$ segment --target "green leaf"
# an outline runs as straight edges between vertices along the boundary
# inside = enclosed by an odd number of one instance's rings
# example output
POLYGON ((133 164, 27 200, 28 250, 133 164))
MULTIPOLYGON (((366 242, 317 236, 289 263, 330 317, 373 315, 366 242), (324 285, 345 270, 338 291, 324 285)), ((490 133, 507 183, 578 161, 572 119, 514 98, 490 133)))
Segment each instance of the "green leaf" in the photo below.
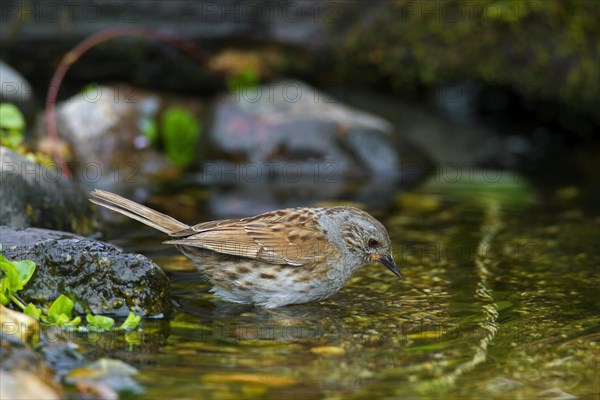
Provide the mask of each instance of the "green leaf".
POLYGON ((51 305, 48 310, 48 317, 44 320, 49 323, 58 325, 59 326, 75 326, 79 325, 81 321, 81 317, 76 317, 71 320, 72 309, 73 311, 74 304, 72 300, 66 296, 61 294, 51 305))
POLYGON ((81 94, 85 96, 87 95, 91 98, 93 99, 97 97, 100 91, 102 90, 97 83, 93 82, 88 84, 81 90, 81 94))
POLYGON ((235 75, 231 76, 226 80, 226 84, 229 90, 238 92, 243 90, 247 88, 254 87, 258 86, 259 82, 259 77, 257 72, 252 68, 247 67, 243 70, 235 75))
POLYGON ((42 318, 44 322, 61 326, 76 326, 80 324, 81 320, 79 316, 72 319, 67 315, 63 313, 57 315, 49 316, 46 318, 42 318))
POLYGON ((47 322, 58 325, 58 326, 62 326, 69 322, 70 320, 69 316, 63 313, 59 314, 53 314, 48 316, 47 322))
POLYGON ((12 264, 18 272, 21 283, 23 286, 28 283, 36 269, 36 265, 33 261, 29 260, 20 261, 12 262, 12 264))
POLYGON ((23 288, 23 283, 22 285, 21 279, 18 272, 13 263, 5 259, 0 262, 0 268, 5 274, 8 279, 8 282, 5 287, 7 287, 9 292, 14 293, 23 288))
POLYGON ((42 310, 38 308, 33 304, 29 303, 23 311, 23 313, 30 316, 39 321, 41 316, 42 310))
POLYGON ((8 148, 15 151, 20 152, 20 147, 24 140, 24 137, 22 132, 13 129, 9 130, 0 129, 0 145, 8 148))
POLYGON ((8 305, 10 302, 10 298, 11 294, 10 289, 11 284, 10 283, 10 279, 7 277, 5 277, 0 280, 0 303, 4 305, 8 305))
POLYGON ((11 301, 10 300, 4 293, 0 293, 0 304, 5 305, 9 305, 7 304, 11 301))
POLYGON ((5 277, 0 280, 0 293, 6 296, 7 298, 10 297, 10 279, 7 277, 5 277))
POLYGON ((20 110, 14 105, 10 103, 0 103, 0 128, 8 130, 17 130, 22 131, 25 127, 25 120, 20 110))
POLYGON ((64 323, 60 325, 67 326, 78 326, 81 322, 81 318, 78 316, 70 320, 65 323, 64 323))
POLYGON ((198 141, 202 128, 200 122, 186 109, 179 107, 169 107, 164 113, 162 117, 161 132, 161 136, 164 146, 165 154, 172 163, 180 167, 184 167, 190 164, 196 158, 198 141))
MULTIPOLYGON (((11 301, 11 296, 23 288, 25 284, 29 281, 35 270, 35 264, 31 261, 28 260, 15 262, 10 261, 0 253, 0 270, 6 275, 0 281, 0 303, 7 306, 11 301)), ((24 307, 21 303, 16 300, 15 301, 20 308, 24 307)))
POLYGON ((86 314, 86 319, 90 328, 101 330, 110 330, 114 324, 114 319, 100 315, 94 316, 90 314, 86 314))
POLYGON ((137 316, 132 312, 130 312, 127 318, 119 328, 120 329, 133 329, 137 328, 141 320, 141 316, 137 316))
POLYGON ((69 321, 71 319, 71 315, 74 304, 72 300, 65 295, 61 294, 51 305, 48 310, 48 316, 50 320, 54 320, 54 322, 58 321, 61 315, 65 315, 69 321))
POLYGON ((24 141, 24 136, 23 132, 25 127, 25 121, 23 116, 17 107, 9 103, 0 103, 0 145, 16 150, 24 141))

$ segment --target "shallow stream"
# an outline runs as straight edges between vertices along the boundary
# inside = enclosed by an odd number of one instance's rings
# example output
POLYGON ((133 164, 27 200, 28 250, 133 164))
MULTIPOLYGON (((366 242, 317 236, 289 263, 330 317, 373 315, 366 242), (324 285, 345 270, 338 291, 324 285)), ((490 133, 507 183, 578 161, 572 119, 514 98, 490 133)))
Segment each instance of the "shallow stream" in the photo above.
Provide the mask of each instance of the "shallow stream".
MULTIPOLYGON (((159 243, 166 238, 133 222, 127 225, 117 243, 128 250, 140 252, 154 258, 171 276, 174 296, 181 307, 169 321, 144 321, 142 334, 130 343, 112 343, 106 351, 110 356, 122 359, 141 370, 137 378, 146 391, 139 398, 329 398, 474 398, 545 399, 599 398, 598 360, 600 331, 598 267, 600 263, 600 212, 584 200, 590 196, 585 187, 569 187, 547 192, 513 176, 490 180, 453 181, 436 178, 408 192, 398 193, 387 210, 368 209, 387 226, 394 245, 394 256, 406 279, 399 280, 382 265, 364 266, 337 295, 325 301, 270 310, 224 303, 208 293, 209 286, 191 268, 191 264, 173 249, 159 243)), ((185 189, 179 199, 188 199, 188 208, 194 210, 194 193, 203 192, 202 198, 211 195, 210 189, 185 189)), ((220 215, 186 216, 186 223, 220 215)))

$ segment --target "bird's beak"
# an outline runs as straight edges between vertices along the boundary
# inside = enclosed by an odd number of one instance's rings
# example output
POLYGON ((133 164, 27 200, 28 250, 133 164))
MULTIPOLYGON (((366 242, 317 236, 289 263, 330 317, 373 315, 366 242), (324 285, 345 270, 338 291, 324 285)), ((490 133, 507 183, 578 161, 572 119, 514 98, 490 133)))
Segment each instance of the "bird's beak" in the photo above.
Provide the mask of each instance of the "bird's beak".
POLYGON ((403 277, 400 271, 391 256, 391 255, 380 256, 379 254, 372 254, 368 257, 374 262, 378 262, 384 265, 392 272, 397 276, 401 278, 403 278, 403 277))

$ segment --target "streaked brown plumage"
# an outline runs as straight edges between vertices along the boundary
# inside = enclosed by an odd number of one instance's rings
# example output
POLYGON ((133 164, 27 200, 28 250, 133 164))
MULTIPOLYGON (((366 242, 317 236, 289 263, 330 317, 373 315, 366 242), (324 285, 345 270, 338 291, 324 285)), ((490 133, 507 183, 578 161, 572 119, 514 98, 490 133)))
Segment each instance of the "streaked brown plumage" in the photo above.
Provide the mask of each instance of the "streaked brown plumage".
POLYGON ((352 207, 300 208, 277 210, 247 218, 212 221, 189 226, 173 218, 110 192, 95 190, 90 201, 120 213, 168 234, 172 239, 164 243, 176 245, 214 285, 211 291, 228 301, 261 305, 269 308, 324 299, 336 293, 360 265, 379 261, 397 275, 401 276, 391 256, 391 244, 386 229, 368 213, 352 207))

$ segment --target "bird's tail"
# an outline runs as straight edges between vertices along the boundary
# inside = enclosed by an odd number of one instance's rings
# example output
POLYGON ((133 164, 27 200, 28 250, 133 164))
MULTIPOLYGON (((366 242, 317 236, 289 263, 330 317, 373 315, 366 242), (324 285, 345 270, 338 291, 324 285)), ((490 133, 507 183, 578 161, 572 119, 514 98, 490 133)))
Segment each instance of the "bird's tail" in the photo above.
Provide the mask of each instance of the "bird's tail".
POLYGON ((189 226, 171 217, 135 202, 122 197, 113 193, 96 189, 89 194, 96 199, 90 199, 91 202, 115 211, 135 220, 139 221, 153 228, 170 235, 182 230, 189 229, 189 226))

